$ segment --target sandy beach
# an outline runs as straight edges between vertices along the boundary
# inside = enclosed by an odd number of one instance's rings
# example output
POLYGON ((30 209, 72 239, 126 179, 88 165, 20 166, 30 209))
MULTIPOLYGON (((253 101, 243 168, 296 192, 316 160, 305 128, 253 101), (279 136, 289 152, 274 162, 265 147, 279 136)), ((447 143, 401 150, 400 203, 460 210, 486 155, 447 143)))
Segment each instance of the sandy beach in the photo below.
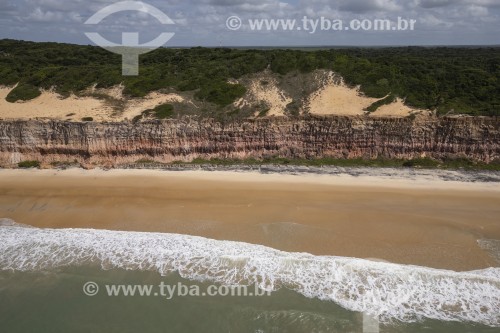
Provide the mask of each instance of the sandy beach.
POLYGON ((500 189, 497 183, 467 183, 424 180, 392 180, 346 176, 262 174, 257 173, 188 171, 174 172, 143 170, 115 170, 111 171, 71 169, 66 171, 46 170, 0 170, 0 218, 9 218, 21 223, 44 228, 89 228, 134 231, 150 231, 187 234, 222 240, 232 240, 264 245, 286 251, 361 258, 377 258, 397 263, 417 265, 462 271, 498 266, 494 259, 476 243, 480 239, 500 239, 500 189))

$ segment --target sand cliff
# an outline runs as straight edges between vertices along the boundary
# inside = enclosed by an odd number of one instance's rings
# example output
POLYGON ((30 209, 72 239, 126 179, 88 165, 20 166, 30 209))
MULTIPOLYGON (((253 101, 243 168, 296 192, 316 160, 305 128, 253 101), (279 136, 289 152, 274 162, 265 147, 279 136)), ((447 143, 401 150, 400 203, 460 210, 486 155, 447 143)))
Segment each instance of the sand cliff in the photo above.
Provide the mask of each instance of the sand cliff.
POLYGON ((382 118, 329 116, 293 119, 285 118, 274 118, 236 121, 228 123, 221 123, 214 120, 200 120, 189 118, 177 120, 140 122, 88 123, 57 121, 0 121, 0 165, 10 167, 23 160, 37 160, 44 163, 61 162, 76 162, 86 165, 112 166, 124 163, 132 163, 144 158, 161 162, 190 161, 195 158, 261 158, 266 157, 311 158, 331 157, 338 158, 408 158, 429 157, 438 159, 463 157, 488 163, 500 157, 500 123, 497 119, 480 117, 448 118, 382 118))

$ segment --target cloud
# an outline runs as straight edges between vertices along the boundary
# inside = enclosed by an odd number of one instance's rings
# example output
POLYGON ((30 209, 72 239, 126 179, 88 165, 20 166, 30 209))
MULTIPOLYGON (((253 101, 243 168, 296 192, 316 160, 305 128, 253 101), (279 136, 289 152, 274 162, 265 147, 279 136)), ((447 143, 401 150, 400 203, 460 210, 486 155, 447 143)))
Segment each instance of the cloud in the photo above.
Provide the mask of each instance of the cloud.
POLYGON ((489 15, 489 11, 487 7, 485 7, 474 5, 469 5, 471 6, 467 6, 467 11, 470 15, 474 17, 487 16, 489 15))
POLYGON ((26 22, 41 22, 45 23, 66 22, 73 22, 75 23, 82 22, 82 18, 78 13, 74 12, 63 12, 59 11, 43 10, 39 7, 38 7, 26 17, 23 17, 22 20, 26 22))
POLYGON ((452 5, 454 5, 461 2, 462 1, 452 0, 420 0, 416 3, 420 6, 424 8, 431 8, 442 7, 452 5))
POLYGON ((469 5, 471 6, 494 7, 500 7, 500 0, 417 0, 418 5, 423 8, 431 8, 451 6, 469 5))
POLYGON ((363 13, 377 11, 386 11, 391 12, 396 11, 401 9, 401 7, 396 1, 392 0, 342 0, 340 2, 339 9, 345 11, 353 12, 358 13, 363 13))

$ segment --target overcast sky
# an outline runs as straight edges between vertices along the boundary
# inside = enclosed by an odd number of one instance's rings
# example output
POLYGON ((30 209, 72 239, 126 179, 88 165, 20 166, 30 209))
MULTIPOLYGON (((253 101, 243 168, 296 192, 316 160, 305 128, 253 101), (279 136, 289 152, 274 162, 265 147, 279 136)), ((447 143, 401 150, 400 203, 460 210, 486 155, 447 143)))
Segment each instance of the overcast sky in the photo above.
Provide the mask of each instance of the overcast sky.
POLYGON ((482 45, 500 44, 500 0, 291 0, 148 0, 144 2, 161 10, 174 21, 176 25, 162 25, 153 17, 144 13, 126 12, 110 15, 97 26, 84 25, 85 21, 100 9, 116 2, 112 0, 0 0, 0 38, 92 44, 83 32, 98 32, 110 41, 121 42, 121 32, 140 32, 140 42, 148 42, 162 32, 175 32, 175 36, 165 46, 240 46, 371 45, 482 45), (301 20, 305 16, 312 19, 323 17, 333 20, 341 19, 347 22, 352 19, 388 19, 395 20, 399 17, 417 20, 414 31, 367 32, 357 31, 325 31, 312 34, 305 31, 250 31, 247 19, 280 18, 301 20), (227 18, 236 15, 242 19, 243 25, 239 31, 231 31, 226 26, 227 18))

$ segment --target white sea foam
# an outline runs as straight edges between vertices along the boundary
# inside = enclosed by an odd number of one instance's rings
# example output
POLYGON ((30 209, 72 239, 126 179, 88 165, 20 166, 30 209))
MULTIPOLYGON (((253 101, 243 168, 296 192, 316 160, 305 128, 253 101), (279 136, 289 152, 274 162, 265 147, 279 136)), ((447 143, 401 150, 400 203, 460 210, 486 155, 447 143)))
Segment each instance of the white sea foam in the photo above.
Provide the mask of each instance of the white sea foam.
POLYGON ((32 271, 97 262, 105 269, 120 268, 131 270, 153 270, 165 275, 174 272, 179 272, 182 277, 193 280, 208 281, 230 285, 255 283, 269 291, 284 287, 294 290, 308 297, 332 301, 349 310, 379 315, 382 321, 398 320, 408 322, 428 318, 446 321, 468 321, 500 327, 500 267, 480 271, 458 272, 340 257, 313 256, 309 254, 284 252, 262 246, 228 241, 219 241, 185 235, 72 229, 46 229, 26 228, 15 226, 0 226, 0 270, 32 271))

